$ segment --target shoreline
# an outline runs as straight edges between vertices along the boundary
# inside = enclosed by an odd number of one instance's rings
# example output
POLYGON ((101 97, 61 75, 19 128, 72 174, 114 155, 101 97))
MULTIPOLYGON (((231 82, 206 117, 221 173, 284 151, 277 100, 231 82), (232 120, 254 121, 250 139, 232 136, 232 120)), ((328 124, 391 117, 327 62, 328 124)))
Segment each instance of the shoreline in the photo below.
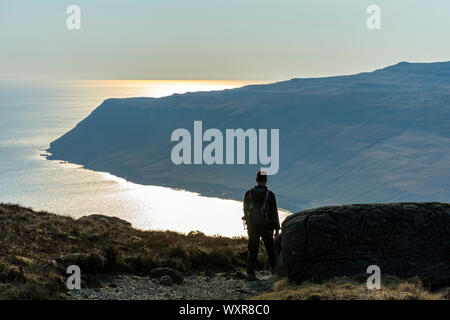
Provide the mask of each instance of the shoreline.
MULTIPOLYGON (((161 190, 171 192, 180 192, 180 195, 188 194, 195 198, 205 201, 226 201, 224 203, 235 204, 236 208, 239 212, 239 214, 230 218, 237 220, 236 226, 238 231, 233 231, 234 234, 209 231, 209 225, 205 230, 197 227, 187 230, 181 230, 175 226, 169 225, 160 227, 146 226, 139 222, 139 216, 134 219, 127 219, 126 217, 118 215, 112 215, 132 223, 133 227, 142 230, 174 231, 186 234, 193 230, 198 230, 210 236, 218 235, 227 236, 246 236, 246 232, 242 227, 241 215, 242 211, 242 200, 238 200, 229 198, 221 198, 218 194, 211 195, 182 188, 151 184, 141 184, 137 182, 131 181, 124 177, 118 176, 110 172, 92 169, 81 164, 74 163, 64 160, 47 158, 52 154, 45 150, 41 150, 40 158, 50 162, 55 162, 56 165, 71 168, 80 169, 90 174, 97 174, 102 176, 101 180, 108 181, 112 181, 123 187, 123 189, 128 190, 134 189, 137 192, 147 192, 151 198, 151 192, 161 190)), ((294 213, 278 207, 280 223, 288 216, 294 213)), ((206 207, 198 210, 209 211, 206 207)), ((148 211, 151 220, 152 212, 148 211)), ((69 215, 72 217, 79 218, 79 216, 69 215)), ((143 203, 137 201, 139 206, 143 203)), ((97 214, 95 211, 90 214, 97 214)), ((211 220, 213 223, 214 217, 211 220)))

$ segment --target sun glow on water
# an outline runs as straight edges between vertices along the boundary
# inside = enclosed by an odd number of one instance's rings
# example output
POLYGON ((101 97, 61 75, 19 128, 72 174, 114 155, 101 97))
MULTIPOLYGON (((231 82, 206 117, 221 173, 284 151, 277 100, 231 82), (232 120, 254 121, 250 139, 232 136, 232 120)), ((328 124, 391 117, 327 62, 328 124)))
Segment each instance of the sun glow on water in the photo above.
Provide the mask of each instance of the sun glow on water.
POLYGON ((115 181, 121 190, 123 197, 127 197, 133 202, 139 205, 142 213, 138 216, 128 218, 137 227, 143 229, 152 229, 163 230, 168 229, 186 233, 192 231, 199 230, 209 234, 217 234, 229 236, 234 236, 244 234, 242 222, 242 203, 238 201, 221 199, 210 197, 205 197, 198 194, 183 190, 178 190, 156 186, 148 186, 132 183, 125 180, 104 172, 105 179, 115 181))

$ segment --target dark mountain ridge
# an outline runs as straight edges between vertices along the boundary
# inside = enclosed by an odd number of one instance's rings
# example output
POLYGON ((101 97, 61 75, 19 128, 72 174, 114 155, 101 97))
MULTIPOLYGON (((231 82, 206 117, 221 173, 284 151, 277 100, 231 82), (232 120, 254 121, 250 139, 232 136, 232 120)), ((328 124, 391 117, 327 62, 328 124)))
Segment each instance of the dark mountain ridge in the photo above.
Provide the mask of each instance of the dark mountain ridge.
POLYGON ((170 157, 174 142, 169 141, 172 131, 180 127, 192 131, 194 120, 203 120, 203 129, 218 128, 224 133, 225 129, 254 128, 280 129, 280 171, 270 178, 270 187, 277 194, 279 206, 292 211, 320 206, 360 202, 448 201, 450 184, 450 62, 428 63, 407 63, 403 62, 374 72, 323 78, 297 79, 264 85, 253 85, 221 91, 187 93, 158 98, 107 99, 77 126, 50 145, 50 159, 59 159, 83 165, 90 169, 110 172, 134 182, 186 189, 210 195, 241 200, 246 189, 253 184, 254 174, 260 165, 174 165, 170 157))

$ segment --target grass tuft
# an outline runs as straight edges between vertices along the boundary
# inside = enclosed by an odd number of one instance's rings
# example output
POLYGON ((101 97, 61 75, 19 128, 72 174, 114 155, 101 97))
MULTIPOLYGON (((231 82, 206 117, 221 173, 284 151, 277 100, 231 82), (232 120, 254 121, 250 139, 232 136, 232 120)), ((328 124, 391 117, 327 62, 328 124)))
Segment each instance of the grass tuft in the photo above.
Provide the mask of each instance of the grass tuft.
POLYGON ((382 284, 381 289, 369 290, 366 286, 366 278, 362 282, 362 275, 351 277, 342 277, 334 278, 321 284, 314 283, 306 281, 300 284, 292 284, 285 278, 281 279, 274 283, 272 292, 265 293, 251 298, 254 300, 412 300, 441 300, 450 298, 448 288, 442 290, 438 292, 432 293, 424 289, 419 278, 414 278, 402 280, 393 276, 387 276, 382 279, 382 284))

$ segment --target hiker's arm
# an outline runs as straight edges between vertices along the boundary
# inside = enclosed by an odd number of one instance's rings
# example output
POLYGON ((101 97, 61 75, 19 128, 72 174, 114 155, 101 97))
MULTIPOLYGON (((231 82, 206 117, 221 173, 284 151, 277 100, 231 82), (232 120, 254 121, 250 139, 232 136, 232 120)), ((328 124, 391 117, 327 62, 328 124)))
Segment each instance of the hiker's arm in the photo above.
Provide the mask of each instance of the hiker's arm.
POLYGON ((243 207, 244 215, 242 219, 246 220, 244 219, 247 217, 247 213, 249 209, 249 207, 248 190, 245 194, 243 203, 243 207))
POLYGON ((278 230, 282 229, 280 227, 278 212, 278 211, 275 194, 273 192, 272 194, 272 203, 271 207, 272 209, 273 223, 273 227, 276 231, 278 234, 278 230))

